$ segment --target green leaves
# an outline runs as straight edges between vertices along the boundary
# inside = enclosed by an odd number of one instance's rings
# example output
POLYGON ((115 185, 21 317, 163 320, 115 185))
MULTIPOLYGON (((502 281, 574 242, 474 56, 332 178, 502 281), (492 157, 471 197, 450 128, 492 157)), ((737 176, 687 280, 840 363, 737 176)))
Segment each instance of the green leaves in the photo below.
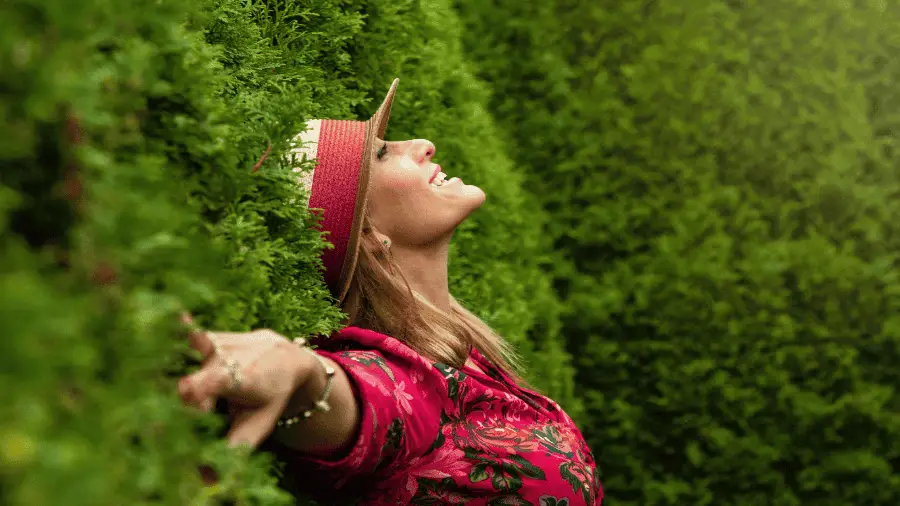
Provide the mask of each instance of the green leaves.
POLYGON ((473 466, 469 474, 469 479, 472 483, 476 483, 487 480, 490 476, 487 470, 489 465, 490 464, 484 463, 480 463, 473 466))
POLYGON ((460 384, 466 380, 468 376, 463 372, 451 366, 438 362, 433 364, 437 370, 441 372, 444 377, 447 381, 448 387, 448 396, 452 401, 456 402, 460 391, 460 384))
MULTIPOLYGON (((198 2, 89 0, 75 8, 62 2, 21 0, 0 17, 0 127, 0 156, 5 168, 0 183, 0 309, 2 324, 0 384, 11 396, 3 402, 0 447, 8 468, 13 504, 183 504, 187 503, 284 504, 291 499, 273 484, 271 460, 235 454, 220 445, 224 417, 183 410, 176 396, 172 378, 189 370, 182 357, 186 344, 177 337, 177 314, 189 309, 203 327, 233 330, 268 327, 290 336, 331 333, 344 318, 321 281, 321 250, 330 246, 314 228, 316 218, 299 205, 296 182, 287 159, 288 141, 309 118, 365 119, 374 112, 394 76, 402 77, 389 132, 392 140, 426 137, 436 143, 442 164, 488 191, 490 203, 459 230, 452 250, 451 287, 454 294, 524 352, 532 380, 577 415, 570 358, 558 338, 560 305, 551 288, 549 239, 542 234, 548 215, 521 191, 521 178, 487 109, 491 87, 475 78, 459 43, 463 29, 447 1, 203 1, 198 2), (215 467, 220 483, 204 488, 196 471, 201 464, 215 467)), ((450 384, 457 390, 465 376, 459 373, 450 384)))
POLYGON ((546 476, 543 470, 535 466, 520 455, 515 454, 493 457, 486 457, 482 454, 470 448, 463 448, 466 458, 477 461, 470 471, 469 480, 473 483, 478 483, 490 479, 493 490, 500 492, 516 492, 523 486, 522 476, 538 480, 545 480, 546 476))
POLYGON ((577 358, 577 386, 588 412, 581 425, 598 460, 603 480, 617 504, 892 504, 900 498, 892 489, 899 475, 883 466, 900 456, 888 442, 899 438, 897 386, 896 277, 898 194, 896 141, 898 93, 889 83, 900 77, 900 67, 888 56, 900 48, 900 10, 881 2, 867 3, 690 0, 683 2, 495 2, 457 1, 465 26, 465 43, 494 92, 490 109, 505 132, 528 189, 552 216, 545 227, 562 261, 551 269, 563 302, 565 348, 577 358), (823 462, 833 454, 848 466, 841 471, 823 462), (848 474, 871 487, 846 487, 848 474), (515 46, 515 60, 500 56, 515 46), (886 392, 876 402, 869 392, 886 392))

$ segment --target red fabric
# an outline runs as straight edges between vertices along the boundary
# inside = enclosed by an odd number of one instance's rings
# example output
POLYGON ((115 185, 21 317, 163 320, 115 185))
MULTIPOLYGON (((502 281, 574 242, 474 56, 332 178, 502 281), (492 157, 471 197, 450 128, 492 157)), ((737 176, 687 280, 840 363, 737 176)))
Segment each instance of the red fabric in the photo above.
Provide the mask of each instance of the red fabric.
POLYGON ((359 177, 365 146, 366 122, 342 120, 322 120, 317 149, 318 164, 314 172, 309 209, 325 209, 319 230, 330 232, 326 239, 334 245, 334 249, 324 249, 322 256, 325 269, 324 277, 328 287, 337 287, 348 246, 357 198, 359 177))
POLYGON ((479 352, 473 351, 471 358, 487 375, 470 368, 457 369, 429 361, 393 337, 350 326, 328 340, 329 351, 317 350, 341 365, 350 378, 362 407, 360 431, 349 454, 333 460, 314 458, 296 454, 290 459, 301 466, 298 475, 313 482, 310 492, 322 494, 316 499, 328 503, 350 505, 349 498, 364 497, 358 504, 370 506, 391 505, 434 505, 438 504, 566 506, 600 505, 603 495, 593 456, 576 426, 553 400, 520 388, 490 364, 479 352))

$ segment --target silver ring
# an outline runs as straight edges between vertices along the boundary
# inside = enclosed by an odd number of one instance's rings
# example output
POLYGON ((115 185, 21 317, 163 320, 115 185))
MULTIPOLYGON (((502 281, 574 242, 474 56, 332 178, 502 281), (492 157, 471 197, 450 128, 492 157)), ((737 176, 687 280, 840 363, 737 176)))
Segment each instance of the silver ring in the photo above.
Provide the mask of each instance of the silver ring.
POLYGON ((232 391, 237 390, 240 386, 242 382, 242 377, 240 371, 240 367, 236 360, 229 358, 226 361, 226 367, 232 380, 230 388, 232 391))

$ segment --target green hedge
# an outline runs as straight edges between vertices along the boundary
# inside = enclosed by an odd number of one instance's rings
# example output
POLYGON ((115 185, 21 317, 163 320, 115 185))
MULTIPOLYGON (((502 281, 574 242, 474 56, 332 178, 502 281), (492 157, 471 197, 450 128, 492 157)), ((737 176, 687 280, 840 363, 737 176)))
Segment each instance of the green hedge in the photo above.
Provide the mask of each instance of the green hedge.
POLYGON ((244 458, 221 442, 223 420, 182 408, 173 383, 190 365, 185 341, 178 336, 177 313, 187 307, 205 327, 236 330, 269 327, 287 335, 333 331, 342 317, 321 282, 318 253, 325 244, 305 211, 289 204, 298 195, 284 156, 288 140, 310 117, 368 118, 395 76, 402 79, 388 138, 429 137, 438 147, 437 159, 449 172, 481 184, 489 201, 459 232, 450 258, 453 293, 521 348, 532 368, 530 379, 577 415, 568 356, 559 337, 561 307, 553 293, 548 265, 551 240, 541 232, 549 218, 527 194, 486 109, 490 91, 469 73, 459 45, 460 28, 448 3, 441 1, 255 1, 86 0, 75 5, 58 1, 13 0, 0 7, 0 164, 0 334, 0 390, 0 503, 21 505, 288 504, 294 500, 275 486, 271 459, 265 453, 244 458), (221 475, 218 485, 204 488, 196 471, 199 464, 212 464, 221 475))
POLYGON ((586 433, 599 461, 610 505, 894 505, 900 503, 900 343, 898 256, 900 249, 900 209, 897 154, 900 9, 892 2, 729 0, 542 2, 460 0, 457 5, 467 26, 465 46, 478 62, 478 75, 494 86, 491 110, 517 149, 513 157, 553 218, 552 234, 560 254, 572 261, 557 269, 556 282, 568 310, 563 331, 572 354, 579 357, 577 383, 588 410, 586 433), (517 58, 500 57, 513 49, 517 58))

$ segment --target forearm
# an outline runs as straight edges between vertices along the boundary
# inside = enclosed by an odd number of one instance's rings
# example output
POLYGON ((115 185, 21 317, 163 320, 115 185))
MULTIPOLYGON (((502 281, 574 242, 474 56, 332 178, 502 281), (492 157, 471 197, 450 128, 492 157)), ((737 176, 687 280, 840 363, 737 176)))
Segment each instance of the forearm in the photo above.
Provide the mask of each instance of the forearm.
MULTIPOLYGON (((348 445, 356 434, 360 420, 358 403, 348 377, 340 365, 329 359, 323 357, 324 361, 336 370, 332 382, 332 390, 327 399, 331 409, 326 412, 316 412, 306 420, 302 419, 288 428, 276 428, 274 435, 275 439, 285 446, 311 455, 323 457, 331 455, 348 445)), ((298 349, 300 353, 298 359, 303 362, 297 379, 299 384, 284 413, 284 417, 299 415, 320 399, 324 391, 327 379, 321 364, 306 351, 298 349)))

